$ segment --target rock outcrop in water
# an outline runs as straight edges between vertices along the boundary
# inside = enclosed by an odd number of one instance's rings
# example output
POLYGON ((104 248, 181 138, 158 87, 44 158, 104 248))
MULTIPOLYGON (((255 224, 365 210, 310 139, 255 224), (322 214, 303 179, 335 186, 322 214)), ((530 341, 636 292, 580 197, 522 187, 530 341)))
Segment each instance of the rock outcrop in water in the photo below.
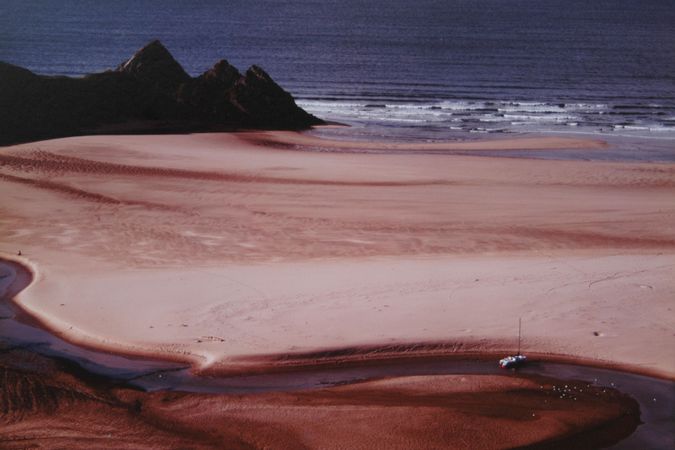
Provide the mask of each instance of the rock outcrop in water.
POLYGON ((158 41, 153 41, 141 49, 128 60, 113 70, 77 78, 46 76, 37 75, 26 69, 0 61, 0 145, 49 138, 88 134, 115 133, 157 133, 211 131, 223 131, 246 128, 265 129, 302 129, 324 122, 297 106, 293 98, 277 84, 259 66, 253 66, 243 75, 225 60, 221 60, 210 69, 196 78, 190 77, 162 44, 158 41))

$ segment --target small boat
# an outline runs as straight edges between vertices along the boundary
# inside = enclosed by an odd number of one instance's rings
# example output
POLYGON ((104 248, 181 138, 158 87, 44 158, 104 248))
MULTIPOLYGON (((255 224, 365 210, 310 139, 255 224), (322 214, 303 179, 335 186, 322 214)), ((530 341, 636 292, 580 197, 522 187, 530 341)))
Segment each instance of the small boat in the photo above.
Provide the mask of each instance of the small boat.
POLYGON ((520 348, 521 346, 521 320, 519 317, 518 349, 517 355, 511 356, 507 356, 499 360, 499 367, 503 369, 515 368, 519 367, 523 365, 527 362, 527 357, 521 354, 520 348))
POLYGON ((519 354, 514 356, 508 356, 504 358, 499 360, 499 364, 500 368, 506 369, 511 368, 515 368, 520 366, 526 363, 527 359, 528 358, 524 355, 519 354))

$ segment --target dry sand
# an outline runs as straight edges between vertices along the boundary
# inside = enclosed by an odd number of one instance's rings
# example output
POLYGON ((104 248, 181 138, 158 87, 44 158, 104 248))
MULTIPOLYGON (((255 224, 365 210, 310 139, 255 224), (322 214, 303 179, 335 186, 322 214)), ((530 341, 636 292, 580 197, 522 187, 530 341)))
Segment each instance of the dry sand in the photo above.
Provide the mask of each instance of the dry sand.
MULTIPOLYGON (((406 348, 419 342, 445 342, 444 351, 514 349, 518 316, 523 318, 524 349, 529 352, 552 353, 603 360, 675 378, 675 271, 675 165, 531 160, 435 154, 386 154, 392 145, 331 142, 296 134, 271 132, 177 136, 106 136, 67 138, 9 147, 0 150, 0 251, 9 256, 21 251, 21 260, 36 270, 36 282, 18 296, 18 303, 40 321, 72 340, 125 352, 149 353, 194 360, 201 367, 221 371, 263 360, 262 356, 344 347, 383 346, 406 348), (381 150, 380 154, 302 151, 316 148, 381 150)), ((587 148, 602 152, 602 142, 559 138, 436 144, 432 150, 587 148)), ((401 143, 393 150, 426 150, 401 143)))

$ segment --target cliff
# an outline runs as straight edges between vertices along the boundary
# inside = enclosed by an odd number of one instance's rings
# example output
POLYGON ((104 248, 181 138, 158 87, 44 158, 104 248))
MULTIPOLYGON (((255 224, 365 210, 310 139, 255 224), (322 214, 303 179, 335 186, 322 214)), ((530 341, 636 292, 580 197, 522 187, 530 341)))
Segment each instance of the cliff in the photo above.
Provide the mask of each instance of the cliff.
POLYGON ((297 106, 292 96, 277 84, 259 66, 253 66, 242 74, 225 60, 221 60, 210 69, 196 78, 190 77, 162 44, 158 41, 153 41, 138 51, 128 60, 113 70, 77 78, 42 76, 20 67, 0 61, 0 145, 65 136, 107 133, 163 133, 209 131, 223 131, 246 128, 265 129, 304 129, 324 122, 297 106))

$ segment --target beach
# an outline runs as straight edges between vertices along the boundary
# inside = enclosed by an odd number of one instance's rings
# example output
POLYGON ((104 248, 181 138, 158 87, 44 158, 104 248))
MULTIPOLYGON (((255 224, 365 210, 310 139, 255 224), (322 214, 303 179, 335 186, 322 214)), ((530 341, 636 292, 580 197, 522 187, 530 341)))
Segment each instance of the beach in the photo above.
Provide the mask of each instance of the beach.
MULTIPOLYGON (((387 153, 388 143, 377 154, 315 150, 338 149, 341 143, 282 132, 170 136, 99 136, 59 139, 10 147, 2 150, 3 218, 3 253, 20 256, 35 272, 35 282, 15 300, 33 318, 70 341, 113 351, 191 361, 198 370, 217 372, 268 363, 278 357, 342 348, 414 347, 420 344, 441 344, 442 352, 515 351, 518 317, 523 321, 523 349, 528 352, 566 356, 623 365, 639 371, 673 377, 673 346, 652 344, 672 342, 675 228, 673 221, 674 170, 670 165, 538 160, 423 153, 412 146, 407 154, 387 153)), ((543 139, 540 149, 583 146, 584 140, 543 139)), ((588 140, 589 151, 602 151, 603 143, 588 140)), ((499 139, 481 147, 499 150, 499 139)), ((461 149, 461 144, 450 143, 448 152, 461 149)))
POLYGON ((386 3, 346 1, 234 2, 81 2, 66 7, 60 2, 4 1, 0 7, 0 238, 0 449, 429 449, 670 449, 675 441, 675 127, 673 4, 667 1, 555 2, 480 0, 448 2, 394 0, 386 3))
MULTIPOLYGON (((551 137, 423 144, 334 141, 292 132, 244 132, 224 134, 74 137, 6 147, 0 151, 2 281, 19 322, 49 330, 57 338, 99 352, 104 363, 115 365, 103 352, 190 365, 195 392, 140 392, 40 351, 25 344, 6 347, 0 355, 5 403, 3 442, 51 442, 76 448, 95 439, 101 449, 190 445, 194 447, 269 448, 414 447, 497 448, 533 445, 564 449, 571 439, 589 448, 621 441, 638 426, 641 408, 621 392, 592 383, 564 381, 533 374, 420 375, 358 375, 302 391, 280 388, 253 393, 200 393, 198 379, 253 374, 299 378, 317 368, 328 372, 384 364, 433 363, 443 358, 496 359, 517 350, 518 320, 522 319, 522 349, 532 360, 578 363, 673 379, 675 373, 673 337, 675 170, 670 164, 543 160, 499 157, 501 151, 524 147, 536 152, 579 150, 604 152, 609 144, 598 140, 551 137), (492 156, 470 156, 471 151, 494 152, 492 156)), ((647 431, 639 442, 662 443, 663 431, 647 431)), ((642 406, 655 394, 662 403, 673 399, 642 387, 642 406)))

